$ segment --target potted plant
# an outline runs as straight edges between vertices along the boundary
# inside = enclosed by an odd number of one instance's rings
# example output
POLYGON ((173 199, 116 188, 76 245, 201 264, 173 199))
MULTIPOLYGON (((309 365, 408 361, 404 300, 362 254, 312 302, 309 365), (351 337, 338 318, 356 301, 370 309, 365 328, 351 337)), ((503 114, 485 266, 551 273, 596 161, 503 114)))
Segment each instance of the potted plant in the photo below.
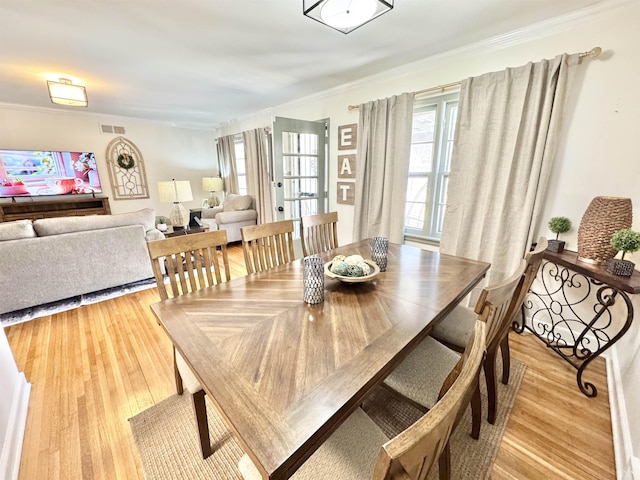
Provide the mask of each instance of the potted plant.
POLYGON ((623 252, 620 259, 611 259, 608 264, 607 271, 615 275, 624 276, 631 276, 634 270, 635 264, 628 260, 624 260, 625 254, 634 252, 640 250, 640 232, 636 232, 630 229, 624 229, 616 231, 610 241, 611 245, 617 250, 623 252))
POLYGON ((551 218, 548 223, 548 227, 550 231, 556 234, 556 238, 548 241, 548 246, 547 250, 558 253, 562 252, 564 248, 566 242, 558 240, 559 234, 568 232, 571 227, 571 221, 566 217, 559 216, 551 218))
POLYGON ((157 229, 163 232, 167 230, 168 228, 167 221, 166 217, 160 216, 159 215, 158 220, 157 229))

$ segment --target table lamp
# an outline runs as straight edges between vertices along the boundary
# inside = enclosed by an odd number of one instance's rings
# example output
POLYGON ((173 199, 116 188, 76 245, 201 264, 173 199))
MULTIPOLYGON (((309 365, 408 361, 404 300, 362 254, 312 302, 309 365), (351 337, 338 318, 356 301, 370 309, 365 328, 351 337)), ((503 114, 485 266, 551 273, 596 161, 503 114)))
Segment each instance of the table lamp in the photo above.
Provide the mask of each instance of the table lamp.
POLYGON ((218 177, 202 177, 202 189, 205 191, 209 191, 210 193, 208 200, 209 207, 212 208, 219 205, 220 203, 218 196, 217 197, 216 192, 223 190, 223 182, 222 178, 218 177))
POLYGON ((182 206, 180 202, 193 200, 191 188, 189 181, 177 181, 173 179, 169 181, 158 182, 159 197, 161 202, 172 202, 173 204, 169 217, 174 228, 187 228, 190 220, 189 212, 182 206))

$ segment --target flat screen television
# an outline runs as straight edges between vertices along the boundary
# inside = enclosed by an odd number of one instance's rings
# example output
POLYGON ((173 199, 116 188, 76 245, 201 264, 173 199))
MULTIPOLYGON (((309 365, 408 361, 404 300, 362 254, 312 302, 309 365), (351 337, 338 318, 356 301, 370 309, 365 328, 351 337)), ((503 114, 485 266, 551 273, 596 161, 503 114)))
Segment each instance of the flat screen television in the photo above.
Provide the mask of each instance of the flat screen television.
POLYGON ((20 150, 0 150, 0 197, 34 196, 47 195, 67 195, 91 193, 101 193, 102 189, 94 154, 89 152, 40 151, 20 150))

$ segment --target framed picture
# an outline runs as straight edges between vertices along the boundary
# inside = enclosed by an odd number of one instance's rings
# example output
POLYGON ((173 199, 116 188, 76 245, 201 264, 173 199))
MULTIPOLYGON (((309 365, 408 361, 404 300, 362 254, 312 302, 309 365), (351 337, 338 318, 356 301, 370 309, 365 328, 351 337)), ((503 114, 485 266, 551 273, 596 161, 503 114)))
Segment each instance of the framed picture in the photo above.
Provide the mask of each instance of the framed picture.
POLYGON ((206 209, 210 207, 209 206, 208 199, 203 199, 202 202, 201 207, 206 209))

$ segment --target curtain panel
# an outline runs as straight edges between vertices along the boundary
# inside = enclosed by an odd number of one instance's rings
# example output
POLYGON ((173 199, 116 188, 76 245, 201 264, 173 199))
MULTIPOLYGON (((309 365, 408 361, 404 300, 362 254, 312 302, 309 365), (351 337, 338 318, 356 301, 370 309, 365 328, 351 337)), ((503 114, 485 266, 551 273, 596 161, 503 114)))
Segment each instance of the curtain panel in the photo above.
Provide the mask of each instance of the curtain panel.
POLYGON ((238 186, 238 182, 236 166, 235 145, 234 134, 217 138, 217 150, 221 173, 224 183, 226 193, 239 193, 238 186))
POLYGON ((556 58, 467 79, 462 82, 446 209, 440 248, 441 252, 491 262, 491 267, 485 282, 489 284, 503 279, 512 273, 534 239, 533 235, 538 224, 561 131, 562 114, 579 60, 579 55, 563 54, 556 58))
POLYGON ((356 175, 354 225, 353 239, 357 240, 377 236, 383 236, 396 243, 403 243, 404 215, 411 145, 414 93, 404 94, 359 105, 358 137, 356 159, 356 175))
POLYGON ((273 221, 273 208, 271 199, 268 142, 269 135, 264 128, 258 128, 253 130, 243 132, 247 178, 247 185, 248 193, 254 197, 256 201, 256 209, 258 213, 258 223, 269 223, 273 221))

